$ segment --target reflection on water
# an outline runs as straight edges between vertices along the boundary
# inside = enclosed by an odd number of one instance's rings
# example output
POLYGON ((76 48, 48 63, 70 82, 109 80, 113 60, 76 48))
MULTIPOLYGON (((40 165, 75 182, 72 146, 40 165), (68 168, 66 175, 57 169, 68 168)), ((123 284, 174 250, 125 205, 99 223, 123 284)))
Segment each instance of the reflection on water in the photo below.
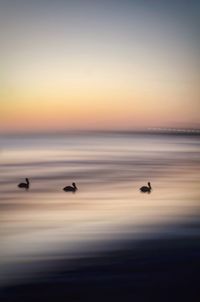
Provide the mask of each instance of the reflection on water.
MULTIPOLYGON (((200 163, 200 147, 199 136, 134 134, 99 134, 82 134, 26 136, 15 137, 11 136, 0 138, 0 160, 1 169, 0 192, 1 197, 0 210, 1 261, 0 266, 4 274, 1 282, 8 280, 20 271, 32 270, 36 261, 64 257, 73 257, 93 248, 100 249, 98 242, 108 242, 112 239, 121 238, 137 238, 159 232, 160 225, 192 218, 192 213, 199 213, 199 191, 198 186, 200 175, 199 171, 200 163), (20 190, 16 185, 23 181, 27 176, 30 180, 30 187, 29 191, 20 190), (152 187, 151 194, 141 194, 139 188, 150 180, 152 187), (74 194, 61 190, 68 185, 75 181, 79 190, 74 194)), ((174 227, 173 232, 178 231, 174 227)))

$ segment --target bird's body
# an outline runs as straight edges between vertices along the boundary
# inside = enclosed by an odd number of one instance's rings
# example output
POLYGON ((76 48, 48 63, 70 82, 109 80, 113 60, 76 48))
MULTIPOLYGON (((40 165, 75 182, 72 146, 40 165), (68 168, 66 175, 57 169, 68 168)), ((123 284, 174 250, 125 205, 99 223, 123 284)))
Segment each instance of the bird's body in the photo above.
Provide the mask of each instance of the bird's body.
POLYGON ((28 178, 24 179, 26 180, 26 183, 22 183, 18 184, 19 189, 20 188, 23 188, 27 190, 29 189, 29 183, 30 185, 29 180, 28 178))
POLYGON ((62 189, 66 192, 76 192, 77 189, 78 191, 78 188, 77 188, 75 183, 72 183, 72 186, 67 186, 62 189))
POLYGON ((140 189, 141 192, 146 193, 150 193, 152 188, 151 189, 151 185, 149 181, 148 184, 148 186, 142 186, 140 189))

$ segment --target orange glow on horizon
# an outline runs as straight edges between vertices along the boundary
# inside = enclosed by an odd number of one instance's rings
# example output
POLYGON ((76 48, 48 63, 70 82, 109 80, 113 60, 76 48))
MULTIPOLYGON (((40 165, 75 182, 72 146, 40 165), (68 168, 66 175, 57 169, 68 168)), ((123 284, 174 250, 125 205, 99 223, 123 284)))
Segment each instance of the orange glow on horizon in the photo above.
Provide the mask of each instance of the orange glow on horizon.
POLYGON ((177 24, 177 18, 163 15, 159 12, 147 12, 145 7, 139 9, 132 4, 123 11, 121 6, 116 5, 117 16, 112 9, 107 16, 91 5, 85 10, 80 1, 77 8, 68 7, 65 3, 63 11, 59 5, 58 12, 49 7, 47 16, 40 15, 30 8, 30 19, 20 12, 14 10, 10 17, 4 20, 5 25, 0 28, 3 34, 5 50, 2 55, 3 68, 6 70, 1 86, 0 132, 25 131, 101 129, 135 129, 147 127, 157 127, 179 125, 186 127, 192 124, 199 125, 199 81, 198 58, 195 46, 187 36, 187 26, 183 22, 181 29, 177 24), (72 9, 78 9, 78 19, 73 19, 72 9))

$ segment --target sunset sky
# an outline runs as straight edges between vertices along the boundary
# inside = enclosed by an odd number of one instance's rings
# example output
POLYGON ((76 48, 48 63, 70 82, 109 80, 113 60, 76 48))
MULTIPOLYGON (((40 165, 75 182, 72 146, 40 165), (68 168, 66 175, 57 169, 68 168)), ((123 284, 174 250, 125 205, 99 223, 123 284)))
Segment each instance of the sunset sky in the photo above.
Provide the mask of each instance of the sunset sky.
POLYGON ((199 82, 200 58, 200 2, 196 0, 187 1, 183 0, 153 0, 110 0, 105 1, 69 0, 45 1, 1 0, 0 5, 1 66, 0 73, 1 77, 0 86, 1 95, 0 112, 0 132, 43 131, 113 129, 138 129, 152 127, 199 127, 200 95, 199 82))

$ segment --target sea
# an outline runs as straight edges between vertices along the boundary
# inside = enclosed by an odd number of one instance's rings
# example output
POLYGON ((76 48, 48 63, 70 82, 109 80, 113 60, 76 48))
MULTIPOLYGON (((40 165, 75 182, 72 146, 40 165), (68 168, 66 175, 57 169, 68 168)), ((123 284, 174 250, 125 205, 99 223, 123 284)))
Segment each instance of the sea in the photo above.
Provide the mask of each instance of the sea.
POLYGON ((0 135, 0 276, 0 284, 6 285, 12 283, 17 283, 30 278, 35 274, 49 269, 56 259, 74 259, 108 250, 120 242, 120 246, 129 239, 137 241, 141 239, 158 237, 161 235, 178 237, 180 232, 186 232, 188 236, 193 236, 196 230, 193 226, 199 220, 200 204, 200 135, 184 133, 120 132, 74 132, 70 133, 38 134, 16 134, 0 135), (78 189, 75 193, 62 191, 64 187, 71 184, 75 182, 78 189), (25 181, 29 177, 30 185, 29 191, 18 188, 18 184, 25 181), (150 181, 152 189, 150 193, 141 193, 139 189, 150 181), (177 226, 185 221, 192 227, 184 229, 177 226))

